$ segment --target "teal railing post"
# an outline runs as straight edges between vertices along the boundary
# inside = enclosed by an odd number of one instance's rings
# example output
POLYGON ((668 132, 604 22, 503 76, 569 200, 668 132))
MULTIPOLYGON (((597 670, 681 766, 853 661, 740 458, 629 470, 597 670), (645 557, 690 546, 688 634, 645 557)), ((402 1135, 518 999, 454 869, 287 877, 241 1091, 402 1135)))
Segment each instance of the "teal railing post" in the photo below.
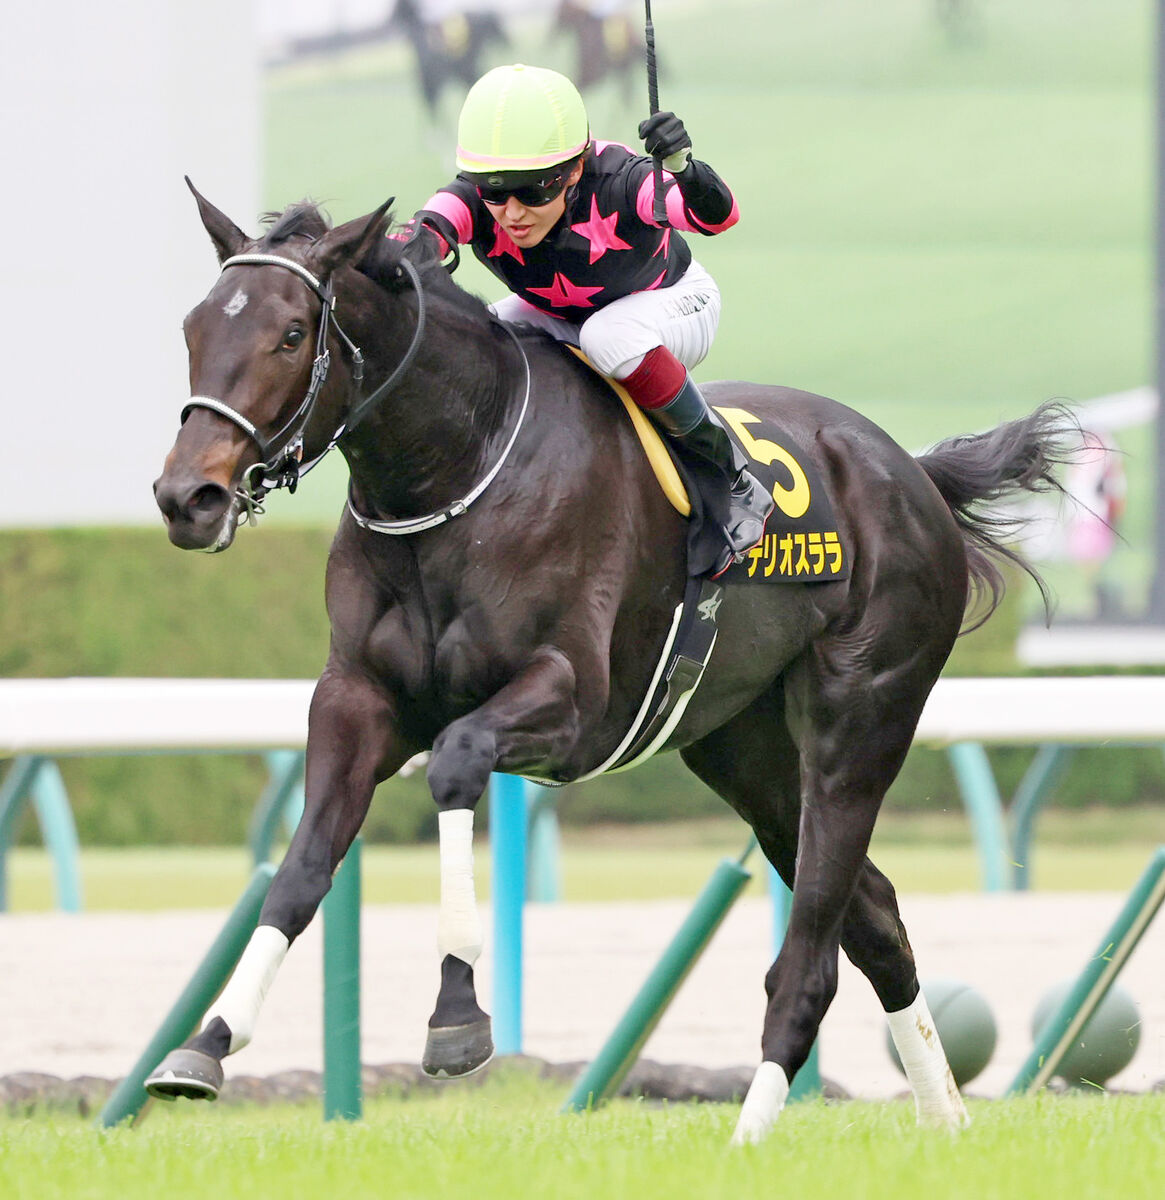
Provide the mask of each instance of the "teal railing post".
POLYGON ((42 832, 42 837, 54 865, 58 909, 65 912, 80 913, 82 906, 79 840, 65 785, 58 764, 52 760, 41 760, 40 768, 32 784, 32 798, 42 832))
POLYGON ((1047 744, 1039 747, 1016 791, 1011 804, 1011 854, 1014 890, 1028 890, 1031 885, 1031 868, 1032 842, 1036 817, 1047 799, 1066 771, 1075 752, 1075 747, 1061 744, 1047 744))
POLYGON ((999 791, 986 752, 981 744, 972 742, 953 743, 947 750, 973 830, 980 859, 984 891, 999 891, 1005 888, 1004 866, 1008 856, 1008 845, 999 791))
POLYGON ((358 1120, 362 1114, 362 1095, 360 1001, 361 857, 362 838, 356 837, 335 874, 331 888, 323 901, 324 937, 324 1002, 323 1006, 324 1050, 323 1105, 325 1119, 358 1120))
POLYGON ((685 920, 663 953, 602 1048, 574 1086, 563 1107, 564 1112, 584 1111, 597 1107, 615 1092, 637 1059, 641 1049, 679 989, 752 876, 743 864, 756 845, 753 839, 739 859, 725 859, 720 862, 685 920))
POLYGON ((230 914, 221 931, 140 1057, 112 1094, 98 1118, 98 1125, 107 1129, 130 1117, 136 1117, 149 1099, 144 1086, 145 1080, 166 1054, 180 1046, 195 1030, 200 1019, 220 992, 236 966, 259 919, 260 911, 276 869, 274 865, 267 863, 257 867, 246 889, 230 914))
POLYGON ((82 907, 79 842, 69 800, 59 768, 53 760, 36 755, 16 757, 0 788, 0 912, 7 910, 7 853, 14 840, 25 803, 31 798, 46 849, 53 863, 57 905, 62 912, 80 912, 82 907))
POLYGON ((42 759, 36 756, 21 756, 14 759, 0 786, 0 912, 7 911, 7 860, 8 852, 15 839, 19 821, 32 783, 39 770, 42 759))
POLYGON ((494 933, 494 981, 492 1027, 496 1052, 501 1055, 521 1054, 523 1042, 523 995, 522 988, 524 937, 523 913, 526 893, 527 851, 527 819, 526 781, 518 776, 496 773, 491 776, 489 799, 489 830, 491 857, 491 897, 494 933))
POLYGON ((551 903, 561 900, 561 845, 556 806, 559 789, 546 787, 526 782, 526 793, 528 812, 528 857, 527 898, 532 902, 551 903))
POLYGON ((1036 1092, 1055 1075, 1060 1062, 1103 1000, 1165 899, 1165 845, 1158 847, 1148 866, 1131 891, 1122 909, 1062 1002, 1046 1023, 1032 1050, 1007 1090, 1007 1095, 1036 1092))
POLYGON ((254 863, 266 862, 272 858, 271 850, 280 821, 289 835, 293 833, 303 810, 303 776, 305 752, 296 750, 272 750, 264 755, 270 776, 253 812, 248 831, 248 842, 254 863))
MULTIPOLYGON (((822 1096, 822 1086, 819 1062, 819 1045, 815 1039, 807 1059, 790 1083, 789 1102, 816 1098, 822 1096)), ((774 953, 779 954, 788 925, 792 894, 770 863, 768 869, 770 891, 773 907, 774 953)))

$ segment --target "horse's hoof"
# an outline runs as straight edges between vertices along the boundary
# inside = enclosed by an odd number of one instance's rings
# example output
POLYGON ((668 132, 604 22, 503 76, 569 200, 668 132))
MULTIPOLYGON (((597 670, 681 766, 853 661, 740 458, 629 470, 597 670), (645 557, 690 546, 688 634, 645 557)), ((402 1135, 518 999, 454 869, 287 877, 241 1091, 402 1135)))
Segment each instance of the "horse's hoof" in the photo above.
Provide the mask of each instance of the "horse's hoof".
POLYGON ((483 1068, 492 1058, 494 1053, 490 1019, 488 1017, 470 1024, 441 1028, 429 1028, 421 1066, 424 1073, 433 1079, 453 1079, 471 1075, 483 1068))
POLYGON ((193 1049, 179 1048, 169 1054, 145 1081, 146 1091, 153 1097, 172 1101, 180 1097, 213 1101, 218 1097, 224 1078, 221 1062, 211 1056, 193 1049))

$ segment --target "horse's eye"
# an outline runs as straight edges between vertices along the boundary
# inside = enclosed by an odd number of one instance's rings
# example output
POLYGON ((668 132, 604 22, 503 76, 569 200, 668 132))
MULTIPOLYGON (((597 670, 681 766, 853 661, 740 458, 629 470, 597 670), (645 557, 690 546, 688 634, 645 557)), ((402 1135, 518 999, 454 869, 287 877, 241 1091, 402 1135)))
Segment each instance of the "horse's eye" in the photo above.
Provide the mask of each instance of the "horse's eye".
POLYGON ((282 348, 288 350, 294 350, 302 343, 304 336, 301 330, 293 328, 288 330, 283 338, 282 348))

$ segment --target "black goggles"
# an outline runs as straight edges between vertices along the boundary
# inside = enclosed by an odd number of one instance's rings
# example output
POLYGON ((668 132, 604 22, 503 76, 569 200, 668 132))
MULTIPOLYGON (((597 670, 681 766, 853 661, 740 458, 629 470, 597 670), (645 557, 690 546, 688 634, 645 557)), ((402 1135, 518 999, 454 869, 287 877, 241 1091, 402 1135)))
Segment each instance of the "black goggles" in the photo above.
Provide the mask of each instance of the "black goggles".
POLYGON ((487 205, 504 206, 512 196, 523 206, 533 208, 545 206, 562 194, 566 185, 566 172, 561 172, 543 180, 510 185, 491 186, 480 182, 476 184, 479 195, 487 205))

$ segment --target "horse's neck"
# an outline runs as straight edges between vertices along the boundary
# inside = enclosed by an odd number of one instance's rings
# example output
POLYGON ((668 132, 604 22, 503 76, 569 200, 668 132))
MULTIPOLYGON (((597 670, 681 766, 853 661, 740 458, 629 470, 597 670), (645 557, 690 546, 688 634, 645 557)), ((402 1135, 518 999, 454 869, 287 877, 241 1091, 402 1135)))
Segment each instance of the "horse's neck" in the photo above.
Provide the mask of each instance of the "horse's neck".
MULTIPOLYGON (((502 347, 490 326, 431 297, 427 305, 426 328, 413 364, 394 388, 342 443, 358 500, 370 508, 369 515, 404 517, 422 515, 462 497, 489 468, 499 440, 511 426, 513 407, 520 399, 502 347)), ((415 325, 415 305, 403 320, 401 298, 377 296, 375 303, 363 305, 360 333, 370 366, 363 387, 366 395, 379 386, 405 357, 415 325)))

